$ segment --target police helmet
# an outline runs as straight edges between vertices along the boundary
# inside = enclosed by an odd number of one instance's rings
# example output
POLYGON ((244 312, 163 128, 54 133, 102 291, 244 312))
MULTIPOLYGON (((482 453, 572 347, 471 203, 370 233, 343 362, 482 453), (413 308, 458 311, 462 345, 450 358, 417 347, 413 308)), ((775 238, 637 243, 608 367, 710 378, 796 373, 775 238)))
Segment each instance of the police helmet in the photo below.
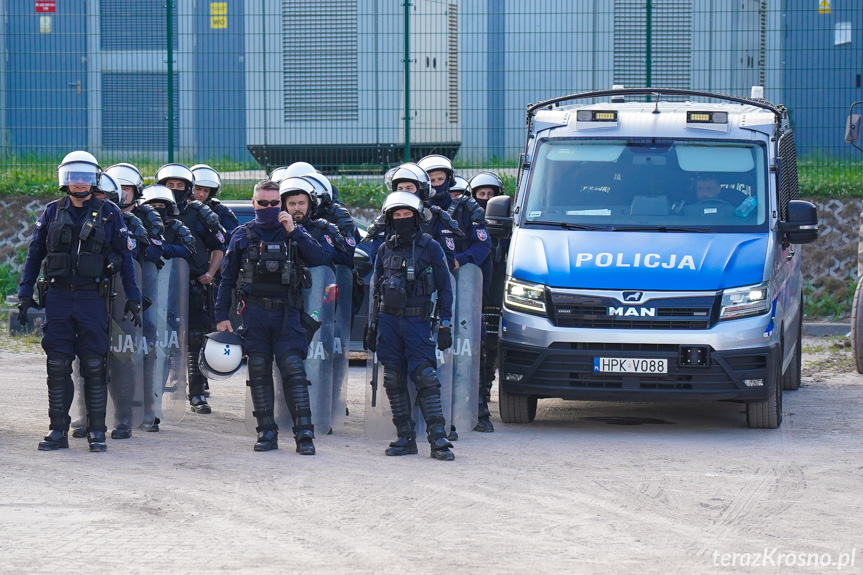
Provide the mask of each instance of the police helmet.
POLYGON ((219 194, 222 188, 221 178, 215 170, 209 166, 204 164, 199 164, 189 168, 194 178, 194 185, 211 189, 210 198, 219 194))
POLYGON ((300 177, 315 173, 321 173, 313 166, 306 162, 295 162, 287 167, 285 177, 300 177))
POLYGON ((417 218, 418 224, 423 211, 423 206, 422 201, 419 197, 412 193, 404 191, 397 191, 389 194, 386 198, 382 208, 382 212, 385 216, 387 221, 391 221, 393 212, 400 209, 408 209, 412 210, 417 218))
POLYGON ((226 331, 222 332, 217 331, 207 334, 199 356, 199 369, 204 376, 211 379, 220 380, 226 379, 237 373, 243 366, 244 351, 243 346, 244 340, 240 335, 226 331))
POLYGON ((317 206, 317 193, 314 184, 306 178, 302 177, 288 177, 280 183, 279 191, 283 205, 287 197, 300 194, 305 194, 309 197, 310 207, 307 216, 310 216, 317 206))
POLYGON ((310 181, 315 186, 319 203, 323 205, 327 205, 333 201, 333 196, 332 185, 327 177, 319 173, 311 173, 304 176, 304 178, 310 181))
POLYGON ((149 186, 143 190, 143 194, 141 200, 141 204, 143 205, 151 203, 163 203, 170 207, 171 211, 170 214, 177 215, 179 212, 174 195, 170 189, 162 185, 157 184, 149 186))
POLYGON ((470 183, 464 178, 456 175, 453 179, 453 183, 449 189, 449 193, 460 193, 463 195, 470 195, 471 191, 470 183))
POLYGON ((195 180, 194 175, 190 169, 184 165, 176 163, 171 163, 161 166, 156 174, 155 183, 161 185, 165 185, 166 181, 173 179, 178 179, 184 182, 185 186, 183 190, 177 190, 173 191, 177 204, 185 204, 191 196, 195 180))
POLYGON ((90 153, 83 151, 75 151, 66 155, 57 169, 58 173, 58 183, 60 190, 67 191, 70 184, 97 186, 101 173, 101 169, 95 157, 90 153))
POLYGON ((447 181, 450 187, 454 184, 454 169, 451 160, 443 155, 434 154, 423 157, 417 164, 427 173, 434 171, 444 171, 447 175, 447 181))
POLYGON ((115 204, 120 205, 120 198, 123 193, 117 181, 106 172, 101 175, 99 182, 98 190, 104 194, 106 198, 115 204))
POLYGON ((489 172, 480 172, 472 177, 469 183, 472 197, 475 197, 474 189, 485 187, 491 187, 495 189, 494 196, 502 195, 504 192, 504 186, 500 177, 496 174, 489 172))
POLYGON ((142 197, 142 193, 144 185, 143 177, 140 172, 134 165, 127 163, 120 163, 112 166, 106 169, 105 173, 111 175, 120 186, 133 186, 135 190, 132 198, 124 198, 121 193, 122 204, 117 204, 122 207, 126 207, 134 201, 142 197))
POLYGON ((391 191, 395 192, 399 183, 408 182, 413 183, 417 189, 417 196, 424 202, 428 200, 430 196, 431 185, 427 173, 415 163, 404 163, 397 167, 392 173, 389 187, 391 191))
POLYGON ((288 167, 278 167, 273 170, 269 175, 269 180, 274 182, 279 183, 288 177, 287 173, 288 167))

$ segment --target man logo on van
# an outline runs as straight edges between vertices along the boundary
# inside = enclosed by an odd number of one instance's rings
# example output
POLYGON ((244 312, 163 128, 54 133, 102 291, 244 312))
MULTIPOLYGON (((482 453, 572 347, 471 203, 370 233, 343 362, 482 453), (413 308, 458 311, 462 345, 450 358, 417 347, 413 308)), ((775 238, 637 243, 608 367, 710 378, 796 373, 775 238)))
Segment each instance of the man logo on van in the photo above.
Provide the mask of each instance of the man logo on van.
POLYGON ((609 307, 607 311, 609 316, 626 317, 656 317, 656 308, 634 307, 609 307))
POLYGON ((620 253, 614 254, 605 252, 596 254, 588 253, 577 253, 575 267, 579 267, 593 261, 596 267, 613 267, 622 268, 635 267, 674 269, 685 269, 696 270, 693 257, 685 254, 678 259, 677 253, 664 256, 653 253, 643 254, 639 253, 629 254, 620 253))
POLYGON ((643 292, 638 291, 634 292, 623 292, 624 302, 631 303, 635 303, 640 302, 643 296, 643 292))

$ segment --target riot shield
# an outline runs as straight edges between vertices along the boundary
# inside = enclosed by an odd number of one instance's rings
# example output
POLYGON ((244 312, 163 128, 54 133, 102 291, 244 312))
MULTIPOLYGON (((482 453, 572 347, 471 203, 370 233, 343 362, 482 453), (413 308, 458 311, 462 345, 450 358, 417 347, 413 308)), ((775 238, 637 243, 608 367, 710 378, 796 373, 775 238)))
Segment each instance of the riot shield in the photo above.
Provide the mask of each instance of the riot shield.
MULTIPOLYGON (((365 383, 364 432, 367 437, 378 440, 395 439, 396 435, 395 427, 392 421, 392 414, 387 396, 383 386, 383 367, 379 362, 376 354, 370 351, 366 351, 368 356, 365 383)), ((371 318, 374 312, 372 299, 376 280, 373 273, 369 281, 369 314, 368 323, 371 323, 371 318)))
POLYGON ((343 265, 335 265, 335 274, 337 289, 337 301, 335 311, 333 351, 332 400, 332 410, 331 425, 334 430, 339 429, 344 425, 346 418, 347 392, 350 349, 352 310, 352 297, 353 277, 351 269, 343 265))
POLYGON ((333 385, 333 356, 334 322, 337 289, 334 270, 328 266, 311 267, 312 287, 304 291, 304 311, 322 324, 309 344, 307 357, 304 363, 307 377, 310 382, 310 398, 313 423, 317 434, 321 436, 328 434, 331 430, 333 385))
POLYGON ((482 286, 483 278, 481 270, 475 264, 466 264, 455 271, 455 307, 452 324, 453 347, 452 414, 452 423, 457 429, 472 430, 477 423, 479 383, 481 330, 482 286))
POLYGON ((145 265, 142 270, 144 294, 152 303, 144 313, 144 335, 146 343, 146 354, 144 360, 144 384, 147 400, 145 404, 145 422, 151 419, 150 412, 164 423, 178 424, 186 414, 187 396, 187 340, 189 287, 189 267, 185 260, 177 258, 166 261, 162 269, 158 270, 153 266, 145 265))
MULTIPOLYGON (((112 300, 109 321, 109 347, 107 359, 107 375, 108 389, 111 399, 108 403, 106 421, 116 429, 133 429, 140 426, 146 429, 152 426, 154 414, 144 412, 144 350, 143 327, 136 327, 125 311, 126 295, 121 281, 115 281, 115 294, 112 300)), ((143 285, 142 266, 135 262, 135 270, 139 285, 143 285)))

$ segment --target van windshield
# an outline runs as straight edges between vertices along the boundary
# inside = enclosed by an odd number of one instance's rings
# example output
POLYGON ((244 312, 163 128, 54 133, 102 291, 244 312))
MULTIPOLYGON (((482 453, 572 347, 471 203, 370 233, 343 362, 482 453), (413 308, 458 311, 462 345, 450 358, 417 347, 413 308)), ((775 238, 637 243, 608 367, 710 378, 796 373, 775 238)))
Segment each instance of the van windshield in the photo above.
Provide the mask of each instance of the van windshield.
POLYGON ((754 231, 765 227, 769 206, 766 189, 764 149, 760 144, 748 142, 681 140, 561 140, 542 141, 537 151, 523 213, 526 223, 583 226, 612 230, 716 231, 723 232, 754 231))

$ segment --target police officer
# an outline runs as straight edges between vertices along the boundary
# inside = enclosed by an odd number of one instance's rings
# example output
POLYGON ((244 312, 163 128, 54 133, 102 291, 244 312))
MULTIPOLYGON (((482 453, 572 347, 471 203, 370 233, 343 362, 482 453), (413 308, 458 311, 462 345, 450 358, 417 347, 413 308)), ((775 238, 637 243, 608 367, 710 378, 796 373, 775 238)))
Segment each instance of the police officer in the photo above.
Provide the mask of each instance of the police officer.
POLYGON ((452 345, 451 317, 453 298, 449 272, 442 248, 430 235, 421 231, 420 222, 423 206, 418 196, 404 192, 394 192, 387 197, 382 209, 390 232, 380 249, 375 264, 375 282, 371 296, 372 301, 380 301, 376 331, 369 328, 364 339, 368 349, 375 352, 384 368, 384 387, 389 399, 398 438, 385 451, 386 455, 395 456, 418 453, 406 378, 412 377, 416 387, 418 403, 426 423, 432 458, 453 461, 452 445, 448 440, 442 408, 440 387, 430 320, 432 304, 431 296, 436 290, 441 321, 438 333, 437 349, 446 350, 452 345))
POLYGON ((455 175, 453 179, 453 182, 449 189, 450 197, 454 200, 463 195, 470 195, 470 188, 468 180, 460 176, 455 175))
POLYGON ((324 251, 325 265, 331 266, 335 263, 343 263, 345 256, 345 242, 338 230, 334 225, 322 219, 311 219, 309 216, 317 205, 317 195, 314 185, 307 178, 299 177, 288 177, 279 184, 282 210, 288 212, 296 224, 301 225, 321 247, 324 251), (338 257, 339 261, 334 260, 338 257))
MULTIPOLYGON (((480 369, 479 417, 475 430, 482 432, 494 432, 494 427, 490 420, 489 403, 497 366, 499 339, 499 325, 506 270, 505 258, 509 245, 508 240, 494 239, 492 243, 491 255, 483 264, 483 308, 484 328, 482 342, 480 369)), ((504 193, 504 186, 499 176, 489 172, 482 172, 475 175, 469 182, 470 192, 477 204, 484 210, 489 199, 504 193)))
POLYGON ((279 184, 265 179, 255 185, 253 199, 255 219, 236 229, 225 258, 215 311, 218 331, 233 331, 228 316, 232 291, 236 289, 245 332, 244 349, 248 357, 248 375, 255 416, 258 423, 258 438, 254 446, 254 451, 267 451, 278 448, 278 429, 274 417, 274 397, 272 366, 274 358, 282 378, 284 393, 294 424, 293 428, 297 453, 313 455, 315 451, 309 392, 304 363, 310 338, 303 320, 303 288, 309 273, 306 268, 327 264, 323 249, 290 214, 280 209, 279 184))
POLYGON ((353 270, 354 264, 353 260, 357 242, 359 238, 358 230, 349 211, 341 204, 334 200, 334 188, 331 182, 323 174, 313 173, 304 176, 316 185, 317 195, 317 205, 311 217, 315 219, 323 219, 335 225, 344 240, 346 250, 343 257, 337 256, 333 264, 343 264, 353 270))
MULTIPOLYGON (((420 219, 420 223, 422 230, 438 242, 443 250, 450 270, 455 270, 455 244, 454 237, 464 233, 445 211, 438 206, 434 206, 427 203, 431 195, 431 186, 427 173, 417 165, 412 163, 405 163, 387 173, 385 177, 385 183, 391 191, 407 191, 418 196, 423 204, 423 210, 420 219)), ((387 227, 386 216, 382 213, 372 224, 368 229, 365 240, 371 240, 370 255, 370 261, 374 263, 377 251, 391 231, 387 227)))
POLYGON ((111 203, 95 198, 91 192, 98 184, 101 171, 95 158, 87 152, 78 151, 68 154, 58 168, 58 185, 67 197, 49 203, 36 225, 30 244, 19 288, 19 320, 25 325, 28 309, 33 306, 33 288, 43 261, 47 292, 42 303, 45 307, 42 344, 47 356, 47 384, 49 395, 49 432, 39 444, 39 450, 49 451, 68 447, 69 411, 73 399, 72 364, 76 354, 80 360, 87 414, 87 434, 90 452, 106 451, 106 424, 107 386, 105 368, 108 349, 108 313, 105 298, 108 294, 108 277, 119 269, 127 297, 125 311, 138 326, 141 321, 141 293, 137 286, 132 256, 137 246, 134 238, 129 235, 118 208, 111 203))
POLYGON ((239 225, 239 221, 231 209, 215 197, 221 192, 222 186, 220 175, 213 168, 204 164, 199 164, 190 168, 194 178, 193 198, 209 207, 218 217, 221 225, 225 232, 225 244, 229 244, 231 233, 239 225))
POLYGON ((194 176, 187 166, 179 164, 166 164, 159 169, 156 175, 156 183, 172 190, 179 213, 176 217, 188 228, 195 240, 195 251, 189 264, 190 272, 188 344, 188 359, 187 363, 190 407, 193 411, 202 414, 208 414, 212 411, 205 397, 205 379, 198 368, 198 357, 204 342, 204 335, 210 328, 212 306, 208 303, 214 299, 207 296, 224 255, 225 237, 217 215, 201 202, 191 199, 194 185, 194 176))

